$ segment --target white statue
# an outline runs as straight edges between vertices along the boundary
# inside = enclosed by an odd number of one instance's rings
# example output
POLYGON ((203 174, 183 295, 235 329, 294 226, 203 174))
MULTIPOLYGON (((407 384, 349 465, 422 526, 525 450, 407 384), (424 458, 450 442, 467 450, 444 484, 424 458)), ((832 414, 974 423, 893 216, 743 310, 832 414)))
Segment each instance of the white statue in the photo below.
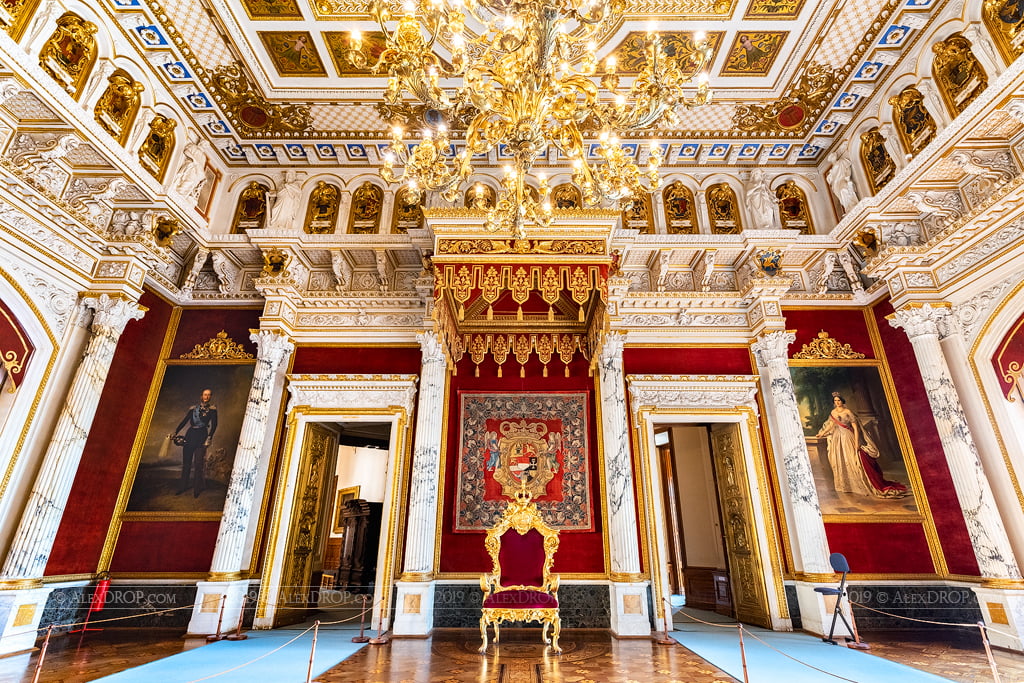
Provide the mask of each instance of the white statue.
POLYGON ((207 158, 207 152, 210 148, 210 143, 205 140, 201 140, 197 143, 187 143, 182 152, 186 159, 180 166, 174 181, 174 192, 186 198, 196 201, 206 181, 206 173, 205 169, 207 158))
POLYGON ((847 213, 860 201, 852 178, 852 165, 848 158, 838 156, 834 151, 827 159, 831 165, 826 177, 832 191, 847 213))
POLYGON ((750 172, 750 181, 747 187, 746 196, 747 209, 755 229, 764 230, 777 230, 782 228, 777 199, 769 188, 766 176, 763 170, 757 168, 750 172))
POLYGON ((300 208, 301 190, 301 183, 296 172, 291 170, 286 172, 283 185, 277 193, 276 200, 273 206, 268 226, 269 229, 290 229, 296 224, 300 208))

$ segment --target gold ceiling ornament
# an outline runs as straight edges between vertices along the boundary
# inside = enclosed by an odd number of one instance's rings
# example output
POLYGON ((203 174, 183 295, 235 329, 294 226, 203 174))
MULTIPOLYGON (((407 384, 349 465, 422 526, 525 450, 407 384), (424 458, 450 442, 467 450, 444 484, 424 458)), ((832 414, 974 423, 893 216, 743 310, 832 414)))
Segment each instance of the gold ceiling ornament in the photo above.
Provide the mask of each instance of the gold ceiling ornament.
POLYGON ((423 129, 408 131, 401 124, 392 127, 392 141, 380 173, 386 181, 406 183, 411 192, 435 191, 448 201, 454 201, 471 174, 473 158, 497 147, 507 149, 512 161, 505 167, 497 204, 487 212, 486 230, 524 237, 526 224, 549 226, 554 218, 546 177, 539 172, 531 183, 532 165, 553 146, 572 162, 572 181, 580 187, 588 207, 605 201, 629 207, 635 196, 653 191, 660 183, 658 171, 664 156, 663 146, 653 142, 643 171, 623 148, 619 137, 626 132, 673 127, 678 124, 677 107, 693 108, 711 101, 706 72, 713 50, 704 35, 695 35, 692 51, 669 57, 653 29, 646 34, 646 61, 628 89, 621 89, 614 56, 607 60, 599 80, 606 93, 602 98, 597 82, 596 35, 620 18, 625 0, 533 0, 511 3, 495 0, 405 0, 400 16, 393 16, 387 0, 370 0, 369 11, 384 32, 385 47, 376 63, 369 64, 362 48, 362 33, 350 32, 347 58, 353 66, 389 74, 384 99, 391 106, 401 105, 406 91, 426 106, 423 129), (448 132, 463 117, 469 117, 464 147, 454 154, 448 132), (599 131, 598 162, 588 162, 583 136, 583 129, 599 131), (448 64, 433 53, 438 41, 452 49, 448 64), (410 150, 404 138, 408 132, 421 140, 410 150), (687 98, 683 87, 696 79, 695 94, 687 98), (455 87, 442 87, 450 79, 460 79, 455 87), (398 26, 389 31, 388 23, 396 21, 398 26))
POLYGON ((183 231, 177 218, 167 215, 162 215, 155 218, 153 230, 152 234, 157 245, 165 248, 171 246, 174 237, 183 231))
POLYGON ((312 128, 312 118, 309 106, 293 104, 286 105, 272 104, 255 92, 244 73, 241 64, 220 65, 210 76, 213 96, 216 101, 224 106, 239 133, 251 137, 297 137, 300 133, 307 132, 312 128))
POLYGON ((278 248, 273 248, 262 252, 264 264, 261 274, 262 276, 287 278, 289 274, 287 267, 291 259, 291 254, 278 248))
POLYGON ((879 246, 878 237, 874 227, 869 227, 859 231, 855 234, 853 243, 858 249, 862 256, 866 258, 871 258, 877 255, 879 250, 879 246))
POLYGON ((245 360, 254 358, 253 354, 246 352, 243 346, 229 338, 226 331, 222 330, 213 338, 202 344, 197 344, 192 351, 180 355, 180 359, 203 360, 245 360))
POLYGON ((797 131, 812 122, 825 102, 832 94, 841 79, 837 78, 837 72, 824 65, 812 63, 799 78, 788 94, 766 105, 739 105, 736 110, 734 125, 742 131, 769 134, 773 133, 797 131))
POLYGON ((843 344, 833 338, 825 331, 821 330, 813 340, 804 345, 801 351, 792 355, 792 359, 865 359, 865 354, 853 350, 849 344, 843 344))

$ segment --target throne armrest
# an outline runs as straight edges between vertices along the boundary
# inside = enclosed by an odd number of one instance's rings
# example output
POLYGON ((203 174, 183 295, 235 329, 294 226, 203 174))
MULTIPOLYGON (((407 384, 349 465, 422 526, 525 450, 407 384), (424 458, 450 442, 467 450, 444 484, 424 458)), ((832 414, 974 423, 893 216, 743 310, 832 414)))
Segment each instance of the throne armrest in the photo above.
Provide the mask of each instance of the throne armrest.
POLYGON ((494 590, 497 586, 497 577, 491 574, 483 573, 480 579, 480 586, 484 594, 485 598, 494 592, 494 590))
POLYGON ((557 594, 560 583, 560 576, 556 574, 550 574, 541 591, 551 594, 557 598, 557 594))

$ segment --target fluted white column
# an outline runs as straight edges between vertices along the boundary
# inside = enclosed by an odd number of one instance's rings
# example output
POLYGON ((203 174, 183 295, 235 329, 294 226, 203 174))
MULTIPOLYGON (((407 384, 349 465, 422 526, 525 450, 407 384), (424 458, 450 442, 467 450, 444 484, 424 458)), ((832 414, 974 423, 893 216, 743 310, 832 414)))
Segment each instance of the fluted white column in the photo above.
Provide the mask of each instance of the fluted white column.
POLYGON ((950 314, 949 308, 926 306, 900 309, 890 319, 890 324, 906 332, 912 344, 946 459, 971 540, 981 575, 991 579, 1021 579, 1021 573, 999 515, 992 492, 979 459, 978 452, 940 344, 940 326, 950 314))
POLYGON ((422 350, 421 369, 414 443, 403 571, 407 575, 417 575, 423 579, 433 572, 434 551, 436 534, 439 475, 441 463, 440 451, 441 447, 443 403, 447 365, 445 356, 439 336, 431 331, 416 334, 422 350))
POLYGON ((623 371, 623 352, 624 338, 622 333, 608 333, 603 343, 599 363, 602 432, 608 513, 608 536, 612 573, 639 574, 641 570, 636 515, 634 481, 628 435, 628 418, 626 410, 625 387, 623 371))
POLYGON ((788 365, 788 347, 796 339, 793 333, 781 331, 763 333, 752 346, 758 365, 763 368, 769 383, 774 418, 773 441, 784 466, 792 520, 802 571, 806 574, 832 574, 827 541, 800 415, 788 365))
POLYGON ((422 350, 421 368, 408 507, 408 516, 402 578, 397 582, 395 616, 392 628, 395 635, 420 636, 428 634, 433 629, 433 608, 434 586, 432 579, 437 528, 438 491, 441 462, 441 445, 447 363, 441 339, 435 332, 421 332, 416 335, 422 350))
POLYGON ((250 338, 258 347, 256 364, 242 425, 211 567, 211 579, 233 580, 238 578, 242 565, 247 535, 256 488, 259 459, 267 435, 272 397, 277 371, 295 348, 284 332, 273 330, 254 330, 250 338))
POLYGON ((76 370, 23 515, 0 576, 2 582, 42 578, 96 411, 118 341, 128 321, 142 318, 146 309, 135 301, 104 295, 83 297, 82 306, 93 310, 89 339, 83 356, 76 370))

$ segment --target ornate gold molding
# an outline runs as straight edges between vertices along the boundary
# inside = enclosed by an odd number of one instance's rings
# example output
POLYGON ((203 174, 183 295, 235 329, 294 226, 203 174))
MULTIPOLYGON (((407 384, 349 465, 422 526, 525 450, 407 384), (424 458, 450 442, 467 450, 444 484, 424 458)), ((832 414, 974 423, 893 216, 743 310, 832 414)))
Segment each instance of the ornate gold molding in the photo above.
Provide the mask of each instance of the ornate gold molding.
POLYGON ((438 254, 557 254, 580 255, 602 255, 606 252, 604 240, 564 240, 560 239, 544 240, 512 239, 441 239, 438 243, 438 254))
POLYGON ((245 74, 240 63, 236 63, 228 65, 222 65, 210 74, 214 98, 219 103, 223 105, 239 133, 249 137, 261 137, 310 131, 312 127, 312 118, 309 106, 294 104, 281 105, 272 103, 255 92, 245 74))
POLYGON ((223 330, 204 344, 197 344, 191 352, 181 354, 180 359, 224 360, 253 359, 253 354, 246 352, 243 346, 228 337, 226 332, 223 330))
POLYGON ((824 65, 812 63, 800 77, 789 93, 767 105, 742 105, 737 107, 735 115, 734 125, 742 131, 761 133, 775 133, 792 131, 813 125, 823 104, 832 94, 840 80, 838 72, 824 65))
POLYGON ((805 344, 800 351, 792 355, 792 359, 862 359, 866 358, 865 354, 853 350, 849 344, 843 344, 831 337, 823 330, 818 333, 817 338, 805 344))

